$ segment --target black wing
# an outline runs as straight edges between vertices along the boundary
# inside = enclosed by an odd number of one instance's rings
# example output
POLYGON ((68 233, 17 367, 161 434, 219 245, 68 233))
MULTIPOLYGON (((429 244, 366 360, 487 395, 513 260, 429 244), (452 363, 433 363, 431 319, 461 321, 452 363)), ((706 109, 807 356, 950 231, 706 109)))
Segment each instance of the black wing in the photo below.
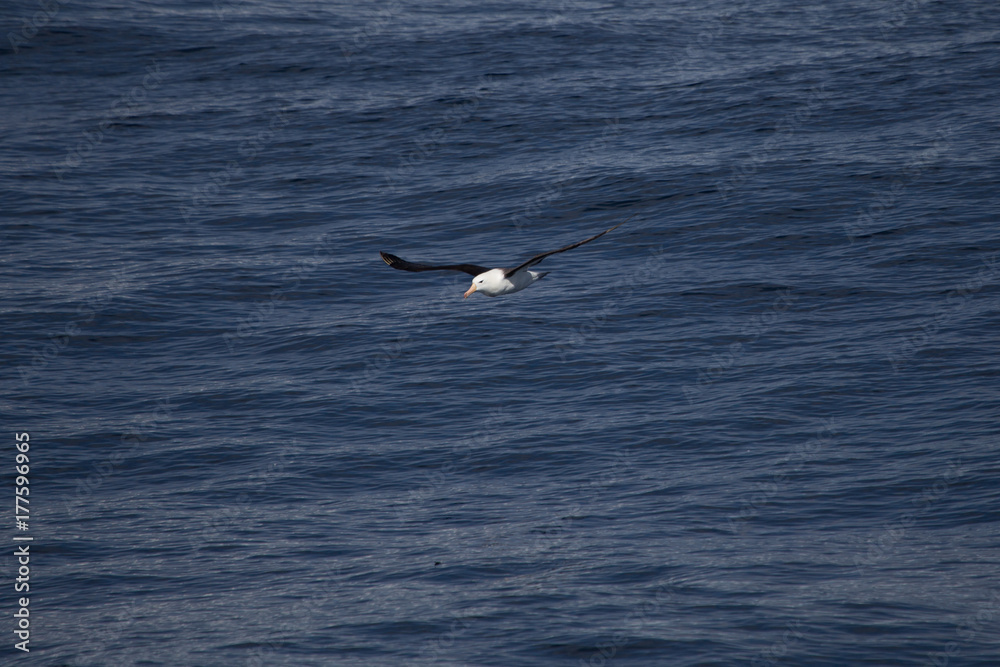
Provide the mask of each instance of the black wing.
POLYGON ((521 270, 528 268, 537 264, 547 257, 551 255, 564 252, 573 249, 596 239, 624 224, 637 214, 634 214, 617 225, 582 241, 568 245, 559 249, 540 254, 533 257, 515 268, 505 269, 503 277, 508 278, 521 270))
POLYGON ((442 265, 429 265, 409 262, 397 256, 384 252, 380 252, 380 256, 387 265, 395 269, 415 272, 445 270, 449 270, 460 271, 475 276, 490 270, 489 268, 470 264, 442 265))

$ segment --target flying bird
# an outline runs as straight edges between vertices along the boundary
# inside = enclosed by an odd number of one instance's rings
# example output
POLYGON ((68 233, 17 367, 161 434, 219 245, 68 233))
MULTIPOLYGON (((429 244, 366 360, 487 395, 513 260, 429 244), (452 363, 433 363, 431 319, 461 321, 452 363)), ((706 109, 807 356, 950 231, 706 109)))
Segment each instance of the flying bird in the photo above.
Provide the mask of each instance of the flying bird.
POLYGON ((491 297, 509 294, 524 289, 549 273, 528 270, 549 256, 571 250, 594 240, 621 226, 636 214, 618 224, 585 240, 558 249, 536 255, 514 268, 489 268, 472 264, 431 265, 410 262, 391 254, 380 251, 380 256, 387 265, 395 269, 414 272, 431 271, 460 271, 473 276, 472 286, 463 294, 465 299, 477 291, 491 297))

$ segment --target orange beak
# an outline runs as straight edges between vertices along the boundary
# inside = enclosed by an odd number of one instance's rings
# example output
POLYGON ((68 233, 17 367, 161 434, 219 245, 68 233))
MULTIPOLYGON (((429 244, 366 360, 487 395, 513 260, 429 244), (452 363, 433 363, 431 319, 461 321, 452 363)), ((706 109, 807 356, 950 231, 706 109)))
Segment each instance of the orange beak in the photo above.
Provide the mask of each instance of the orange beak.
POLYGON ((468 298, 470 295, 476 291, 476 286, 477 285, 473 284, 472 285, 464 294, 464 298, 468 298))

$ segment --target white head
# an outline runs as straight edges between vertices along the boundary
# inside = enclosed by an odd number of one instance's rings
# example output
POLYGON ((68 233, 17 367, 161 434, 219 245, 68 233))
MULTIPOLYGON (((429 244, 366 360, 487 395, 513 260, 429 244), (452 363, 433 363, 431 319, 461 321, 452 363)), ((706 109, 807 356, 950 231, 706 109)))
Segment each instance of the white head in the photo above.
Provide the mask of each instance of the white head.
POLYGON ((473 293, 477 291, 481 292, 489 296, 496 296, 502 292, 504 285, 504 271, 501 269, 492 269, 474 277, 471 286, 464 294, 464 298, 468 298, 473 293))

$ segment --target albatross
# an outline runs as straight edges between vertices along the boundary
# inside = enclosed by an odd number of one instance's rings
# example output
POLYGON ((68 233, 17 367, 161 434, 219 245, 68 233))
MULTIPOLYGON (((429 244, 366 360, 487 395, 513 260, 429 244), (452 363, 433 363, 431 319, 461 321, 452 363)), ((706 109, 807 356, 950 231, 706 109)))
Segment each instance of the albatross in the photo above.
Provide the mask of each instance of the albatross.
POLYGON ((389 266, 395 269, 413 272, 432 271, 460 271, 474 276, 471 286, 464 294, 465 299, 476 291, 491 297, 510 294, 524 289, 549 273, 529 270, 547 257, 573 249, 595 240, 622 225, 636 215, 634 215, 606 230, 584 240, 561 248, 536 255, 514 268, 489 268, 472 264, 432 265, 410 262, 389 253, 380 251, 381 258, 389 266))

